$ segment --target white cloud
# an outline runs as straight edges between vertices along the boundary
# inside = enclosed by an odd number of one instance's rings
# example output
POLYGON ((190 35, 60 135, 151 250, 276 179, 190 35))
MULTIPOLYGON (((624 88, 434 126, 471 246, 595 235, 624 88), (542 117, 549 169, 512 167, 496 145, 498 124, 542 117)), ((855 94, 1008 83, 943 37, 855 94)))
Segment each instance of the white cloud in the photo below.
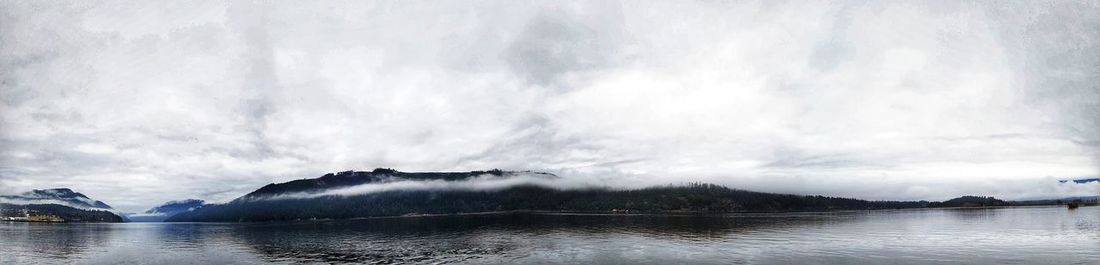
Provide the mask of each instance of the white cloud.
POLYGON ((144 209, 156 202, 193 197, 224 202, 268 183, 317 176, 331 171, 388 167, 411 171, 502 168, 540 170, 609 185, 640 186, 702 180, 757 190, 852 196, 875 199, 940 199, 966 194, 1015 197, 1082 193, 1046 188, 1046 177, 1094 176, 1100 163, 1100 95, 1096 88, 1098 7, 1093 3, 1066 3, 666 2, 486 2, 474 3, 402 2, 262 4, 152 1, 137 5, 105 3, 91 5, 24 2, 0 2, 0 69, 0 192, 66 186, 130 212, 144 209))

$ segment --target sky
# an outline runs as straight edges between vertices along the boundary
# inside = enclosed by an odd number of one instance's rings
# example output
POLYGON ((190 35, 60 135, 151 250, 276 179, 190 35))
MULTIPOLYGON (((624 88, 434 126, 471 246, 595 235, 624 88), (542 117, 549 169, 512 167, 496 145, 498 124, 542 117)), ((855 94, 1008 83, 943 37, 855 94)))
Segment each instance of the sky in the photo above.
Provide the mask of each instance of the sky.
POLYGON ((1100 163, 1100 3, 1092 1, 263 1, 84 1, 58 2, 0 0, 0 194, 66 186, 126 211, 141 211, 166 201, 193 198, 223 203, 269 183, 321 176, 325 173, 383 167, 406 171, 534 170, 553 173, 572 181, 627 188, 699 181, 758 191, 900 200, 943 200, 966 194, 1015 199, 1099 194, 1100 185, 1058 184, 1056 180, 1097 176, 1100 163))

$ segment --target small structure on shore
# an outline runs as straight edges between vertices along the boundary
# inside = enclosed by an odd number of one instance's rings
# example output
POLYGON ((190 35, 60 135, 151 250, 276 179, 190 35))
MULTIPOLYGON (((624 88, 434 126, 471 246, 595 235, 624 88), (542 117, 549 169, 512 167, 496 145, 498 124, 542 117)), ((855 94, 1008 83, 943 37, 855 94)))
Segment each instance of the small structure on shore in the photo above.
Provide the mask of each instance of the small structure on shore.
POLYGON ((66 221, 62 218, 58 216, 52 215, 31 215, 27 217, 27 221, 34 222, 64 222, 66 221))
POLYGON ((59 216, 50 214, 40 214, 40 213, 23 209, 22 212, 22 216, 6 216, 0 217, 0 221, 8 221, 31 222, 64 222, 68 221, 59 216))

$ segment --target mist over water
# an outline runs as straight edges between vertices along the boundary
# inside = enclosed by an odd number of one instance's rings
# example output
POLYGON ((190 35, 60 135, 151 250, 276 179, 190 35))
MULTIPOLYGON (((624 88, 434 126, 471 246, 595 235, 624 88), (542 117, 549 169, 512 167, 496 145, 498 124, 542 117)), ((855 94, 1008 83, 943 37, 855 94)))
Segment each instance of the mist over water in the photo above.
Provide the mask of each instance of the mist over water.
POLYGON ((83 205, 78 205, 67 201, 48 199, 33 199, 11 198, 0 198, 0 203, 17 205, 38 204, 53 204, 62 205, 74 208, 88 210, 106 210, 104 209, 94 208, 83 205))

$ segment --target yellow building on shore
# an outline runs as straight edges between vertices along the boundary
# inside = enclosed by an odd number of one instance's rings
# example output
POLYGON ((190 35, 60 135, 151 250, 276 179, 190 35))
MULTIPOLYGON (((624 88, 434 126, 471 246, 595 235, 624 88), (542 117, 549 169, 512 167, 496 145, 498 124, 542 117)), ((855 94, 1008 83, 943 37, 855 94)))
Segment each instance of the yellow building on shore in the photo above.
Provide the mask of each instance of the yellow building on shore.
POLYGON ((28 217, 28 221, 33 222, 63 222, 66 221, 62 218, 57 216, 51 215, 29 215, 28 217))
POLYGON ((65 222, 66 220, 58 216, 52 215, 45 215, 30 214, 20 217, 4 217, 0 218, 0 221, 12 221, 33 222, 65 222))

